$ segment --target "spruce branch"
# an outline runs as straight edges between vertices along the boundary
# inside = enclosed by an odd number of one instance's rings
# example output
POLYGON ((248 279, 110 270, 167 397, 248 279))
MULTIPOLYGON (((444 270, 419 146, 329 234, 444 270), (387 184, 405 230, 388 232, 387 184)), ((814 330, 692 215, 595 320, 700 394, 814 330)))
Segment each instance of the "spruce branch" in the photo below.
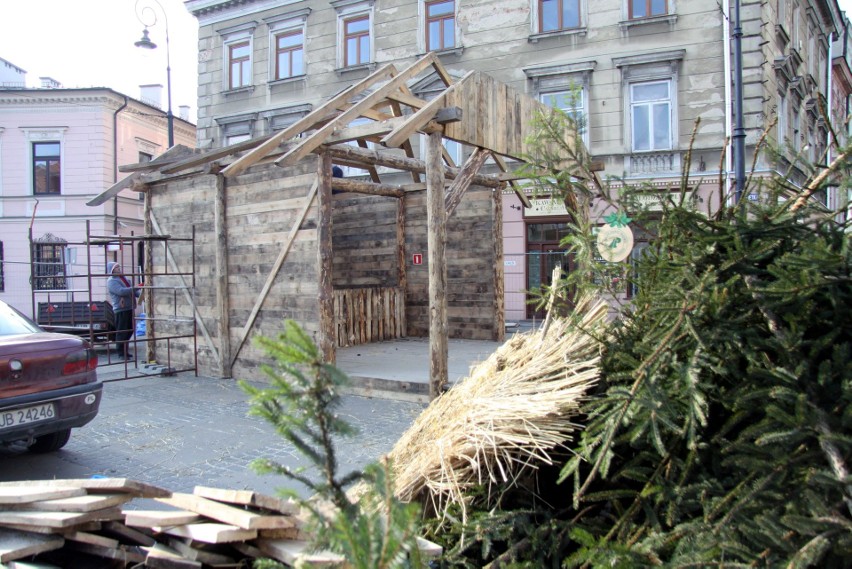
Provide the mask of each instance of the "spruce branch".
POLYGON ((684 320, 687 313, 694 309, 694 303, 685 300, 679 311, 677 319, 654 352, 644 361, 638 367, 633 374, 636 378, 631 388, 628 396, 621 405, 616 418, 609 423, 604 441, 598 451, 598 457, 580 489, 575 493, 575 502, 579 502, 594 480, 599 471, 605 457, 611 448, 617 430, 625 416, 630 405, 633 401, 646 378, 648 367, 654 363, 665 350, 669 348, 669 343, 680 330, 680 326, 684 320))
POLYGON ((805 206, 809 198, 820 188, 827 178, 838 170, 843 166, 852 151, 852 148, 847 148, 838 155, 827 168, 822 171, 812 180, 808 184, 804 190, 800 194, 790 208, 789 212, 795 212, 805 206))

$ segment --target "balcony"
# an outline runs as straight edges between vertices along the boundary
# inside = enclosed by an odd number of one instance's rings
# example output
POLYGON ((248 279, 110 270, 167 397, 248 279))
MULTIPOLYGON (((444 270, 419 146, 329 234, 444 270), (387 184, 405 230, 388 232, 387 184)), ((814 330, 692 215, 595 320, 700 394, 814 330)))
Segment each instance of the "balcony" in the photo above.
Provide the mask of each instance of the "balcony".
POLYGON ((665 175, 680 174, 681 170, 681 157, 680 152, 674 151, 668 151, 664 152, 656 152, 627 155, 625 158, 625 167, 628 177, 645 177, 659 175, 665 175))

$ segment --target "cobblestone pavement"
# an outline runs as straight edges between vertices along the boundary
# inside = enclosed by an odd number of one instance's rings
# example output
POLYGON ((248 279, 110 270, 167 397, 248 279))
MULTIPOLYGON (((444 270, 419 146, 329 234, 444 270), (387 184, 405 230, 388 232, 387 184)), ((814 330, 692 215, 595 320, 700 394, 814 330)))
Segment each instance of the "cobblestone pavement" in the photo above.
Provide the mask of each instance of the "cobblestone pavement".
MULTIPOLYGON (((73 431, 71 439, 64 449, 47 455, 33 455, 14 447, 0 449, 0 480, 82 478, 94 476, 125 477, 154 484, 176 492, 191 492, 196 484, 233 489, 248 489, 270 494, 287 487, 303 494, 306 490, 277 475, 257 475, 248 465, 255 458, 266 458, 291 467, 305 466, 307 462, 262 419, 248 416, 248 398, 235 381, 194 376, 190 373, 171 377, 149 377, 104 383, 103 399, 98 416, 89 424, 73 431)), ((387 452, 426 406, 421 403, 346 395, 339 414, 359 431, 356 436, 338 441, 338 455, 342 473, 362 467, 387 452)))

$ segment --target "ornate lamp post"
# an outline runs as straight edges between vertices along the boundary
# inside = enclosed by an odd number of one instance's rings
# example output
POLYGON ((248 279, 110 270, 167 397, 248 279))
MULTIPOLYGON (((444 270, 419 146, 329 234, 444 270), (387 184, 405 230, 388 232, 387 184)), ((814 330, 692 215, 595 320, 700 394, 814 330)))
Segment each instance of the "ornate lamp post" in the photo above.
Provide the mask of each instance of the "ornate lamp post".
MULTIPOLYGON (((168 145, 170 149, 174 144, 174 117, 172 112, 170 66, 169 36, 167 15, 165 10, 158 0, 151 0, 158 5, 164 18, 166 43, 167 73, 167 105, 168 145)), ((139 0, 136 0, 136 7, 137 18, 144 27, 142 38, 134 44, 137 47, 145 49, 156 49, 157 45, 149 39, 148 28, 156 25, 158 21, 156 10, 149 6, 144 6, 139 10, 139 0), (147 11, 154 20, 149 24, 145 22, 144 17, 147 11)))

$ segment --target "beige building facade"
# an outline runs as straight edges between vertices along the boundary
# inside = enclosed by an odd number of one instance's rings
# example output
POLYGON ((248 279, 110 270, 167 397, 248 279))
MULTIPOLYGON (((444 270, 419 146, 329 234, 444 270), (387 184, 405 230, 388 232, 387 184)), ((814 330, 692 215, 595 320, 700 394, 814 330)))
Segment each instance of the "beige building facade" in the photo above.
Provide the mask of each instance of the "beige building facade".
MULTIPOLYGON (((823 161, 830 131, 821 109, 837 108, 831 90, 832 41, 845 32, 845 20, 835 0, 737 0, 722 4, 701 0, 188 0, 184 5, 199 21, 198 147, 205 149, 218 148, 281 130, 376 69, 389 63, 403 69, 427 52, 435 52, 451 76, 459 79, 470 70, 481 71, 516 89, 583 118, 583 138, 593 158, 605 165, 601 176, 619 184, 646 184, 650 194, 678 189, 689 149, 691 188, 699 204, 711 210, 726 202, 733 180, 733 156, 729 144, 735 128, 735 54, 733 38, 738 11, 742 30, 743 125, 746 133, 746 162, 750 170, 756 143, 765 135, 767 143, 786 148, 779 160, 762 153, 753 165, 757 172, 786 171, 801 158, 816 163, 823 161)), ((507 320, 536 317, 523 292, 547 281, 553 262, 562 262, 559 244, 567 223, 566 212, 544 207, 527 208, 511 193, 505 194, 504 225, 507 320)), ((427 74, 408 84, 413 94, 427 100, 439 81, 427 74)), ((458 164, 474 149, 449 144, 448 153, 458 164)), ((345 168, 344 175, 358 176, 366 173, 345 168)), ((804 179, 796 167, 792 179, 804 179)))

